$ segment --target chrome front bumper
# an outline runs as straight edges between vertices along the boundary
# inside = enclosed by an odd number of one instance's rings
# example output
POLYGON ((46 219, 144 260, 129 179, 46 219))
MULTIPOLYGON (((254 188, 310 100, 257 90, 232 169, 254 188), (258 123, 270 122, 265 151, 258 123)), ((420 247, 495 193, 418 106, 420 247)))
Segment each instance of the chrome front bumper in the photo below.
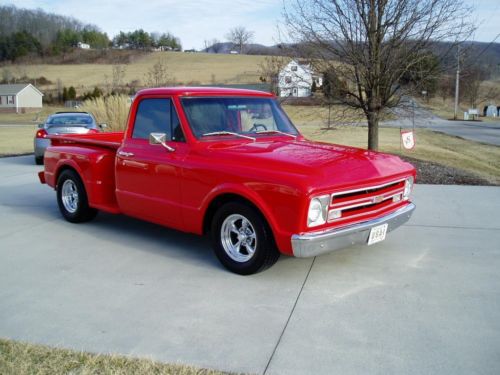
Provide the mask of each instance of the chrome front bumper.
POLYGON ((371 228, 386 223, 388 224, 387 232, 391 231, 407 222, 415 209, 414 203, 410 203, 392 213, 380 218, 341 228, 337 228, 324 231, 292 236, 291 240, 294 257, 310 257, 319 255, 344 248, 356 244, 367 244, 371 228))

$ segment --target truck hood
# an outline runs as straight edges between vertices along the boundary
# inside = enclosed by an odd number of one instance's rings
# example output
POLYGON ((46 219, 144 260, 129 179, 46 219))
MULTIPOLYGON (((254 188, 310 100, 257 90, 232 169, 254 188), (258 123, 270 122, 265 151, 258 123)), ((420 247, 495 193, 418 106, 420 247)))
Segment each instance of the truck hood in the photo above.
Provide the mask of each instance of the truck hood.
POLYGON ((233 165, 241 170, 242 168, 261 169, 263 176, 275 174, 285 174, 290 178, 294 177, 308 191, 334 188, 341 188, 355 185, 359 186, 361 181, 365 183, 379 182, 398 177, 410 175, 415 173, 412 165, 403 161, 397 156, 350 147, 333 144, 301 140, 284 140, 280 138, 275 140, 259 140, 255 142, 241 143, 218 142, 208 146, 207 151, 211 153, 212 158, 218 159, 219 163, 233 165))

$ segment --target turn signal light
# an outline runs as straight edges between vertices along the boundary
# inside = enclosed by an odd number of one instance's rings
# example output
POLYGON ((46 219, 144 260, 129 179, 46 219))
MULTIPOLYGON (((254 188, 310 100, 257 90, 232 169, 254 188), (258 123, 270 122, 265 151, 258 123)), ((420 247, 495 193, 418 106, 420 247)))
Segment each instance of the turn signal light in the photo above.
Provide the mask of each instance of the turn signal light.
POLYGON ((36 138, 46 138, 47 134, 48 135, 46 131, 43 129, 41 129, 36 132, 36 138))
POLYGON ((100 133, 100 131, 96 129, 89 129, 87 133, 87 134, 91 134, 100 133))

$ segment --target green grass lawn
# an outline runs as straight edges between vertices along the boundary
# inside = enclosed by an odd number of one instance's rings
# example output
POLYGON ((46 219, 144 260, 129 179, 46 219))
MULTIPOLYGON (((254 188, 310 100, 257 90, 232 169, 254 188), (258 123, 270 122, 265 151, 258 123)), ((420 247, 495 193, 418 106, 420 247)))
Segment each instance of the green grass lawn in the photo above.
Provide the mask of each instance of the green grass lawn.
POLYGON ((42 375, 73 374, 111 374, 115 375, 128 374, 152 374, 191 375, 217 375, 228 374, 218 371, 198 368, 177 364, 166 364, 146 359, 131 358, 123 356, 94 354, 50 347, 17 342, 12 340, 0 339, 0 375, 29 375, 33 374, 42 375))

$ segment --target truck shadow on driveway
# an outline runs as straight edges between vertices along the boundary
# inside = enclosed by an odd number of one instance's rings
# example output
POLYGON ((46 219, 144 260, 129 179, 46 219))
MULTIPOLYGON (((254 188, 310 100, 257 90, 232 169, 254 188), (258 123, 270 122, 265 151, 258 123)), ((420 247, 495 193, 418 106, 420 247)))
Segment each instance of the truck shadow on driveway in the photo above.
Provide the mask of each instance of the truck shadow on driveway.
MULTIPOLYGON (((91 222, 75 225, 87 229, 91 235, 100 241, 112 241, 114 247, 120 247, 159 254, 172 258, 178 259, 198 266, 202 265, 223 269, 220 265, 212 251, 210 241, 207 236, 198 236, 193 234, 185 233, 133 218, 123 215, 116 215, 100 212, 96 218, 91 222)), ((74 224, 66 223, 73 228, 74 224)))

